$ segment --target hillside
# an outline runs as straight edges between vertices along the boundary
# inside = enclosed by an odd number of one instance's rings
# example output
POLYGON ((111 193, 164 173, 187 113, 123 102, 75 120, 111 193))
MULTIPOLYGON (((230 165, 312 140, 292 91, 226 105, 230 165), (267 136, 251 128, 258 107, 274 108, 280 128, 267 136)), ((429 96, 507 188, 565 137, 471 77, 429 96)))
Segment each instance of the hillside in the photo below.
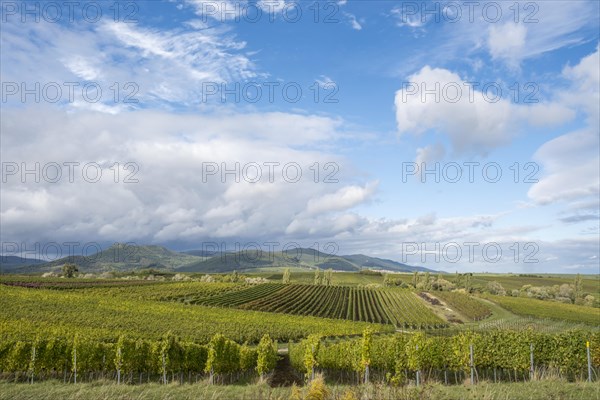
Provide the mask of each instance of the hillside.
POLYGON ((27 273, 33 273, 57 271, 66 263, 74 263, 78 265, 80 273, 97 273, 109 271, 126 271, 144 268, 151 268, 165 270, 172 270, 203 258, 187 254, 178 253, 161 246, 154 245, 142 246, 122 244, 116 244, 108 248, 95 254, 88 256, 72 256, 64 257, 54 261, 20 268, 14 272, 27 273))
POLYGON ((253 252, 235 252, 219 254, 204 260, 200 260, 176 269, 181 272, 225 272, 251 270, 261 268, 279 268, 290 267, 311 269, 309 268, 333 269, 339 271, 359 271, 366 268, 387 270, 396 272, 435 271, 422 267, 415 267, 393 261, 366 256, 361 254, 345 256, 330 255, 310 248, 301 248, 279 252, 264 252, 260 255, 253 252))
POLYGON ((24 264, 9 264, 11 268, 3 268, 4 272, 37 273, 59 271, 65 263, 77 263, 80 273, 98 273, 110 271, 129 271, 147 268, 180 272, 215 273, 225 273, 233 271, 249 271, 261 268, 281 268, 290 267, 308 269, 316 268, 355 272, 365 268, 386 270, 397 272, 432 271, 422 267, 409 266, 398 262, 366 256, 361 254, 345 256, 330 255, 313 249, 305 248, 289 250, 282 252, 263 252, 259 254, 253 251, 232 252, 213 254, 197 250, 182 252, 176 252, 158 245, 139 246, 123 244, 116 244, 100 252, 89 256, 74 256, 66 257, 50 262, 40 262, 36 265, 24 264))
POLYGON ((9 272, 27 266, 38 265, 45 263, 42 260, 26 258, 15 256, 2 255, 0 258, 0 273, 9 272))
POLYGON ((354 254, 356 255, 341 256, 341 257, 362 268, 390 270, 397 272, 412 272, 417 271, 428 272, 435 272, 433 270, 423 267, 412 266, 391 260, 371 257, 361 254, 354 254))

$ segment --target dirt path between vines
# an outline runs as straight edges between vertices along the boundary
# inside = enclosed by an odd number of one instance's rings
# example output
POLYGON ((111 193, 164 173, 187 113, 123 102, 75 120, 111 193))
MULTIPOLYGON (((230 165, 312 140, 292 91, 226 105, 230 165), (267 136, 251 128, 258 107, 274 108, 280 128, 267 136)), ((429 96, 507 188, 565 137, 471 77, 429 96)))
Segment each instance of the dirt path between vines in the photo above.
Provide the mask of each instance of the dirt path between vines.
POLYGON ((270 381, 270 387, 290 386, 294 383, 299 386, 303 385, 302 377, 298 375, 291 365, 287 348, 283 348, 278 351, 279 358, 275 367, 273 376, 270 381))

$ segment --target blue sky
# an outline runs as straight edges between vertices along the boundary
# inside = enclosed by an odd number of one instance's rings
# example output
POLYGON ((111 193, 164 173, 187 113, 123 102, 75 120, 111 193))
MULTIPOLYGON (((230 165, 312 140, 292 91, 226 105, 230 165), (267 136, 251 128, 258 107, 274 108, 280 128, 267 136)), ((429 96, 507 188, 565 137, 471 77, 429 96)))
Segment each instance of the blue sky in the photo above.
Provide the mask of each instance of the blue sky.
POLYGON ((599 273, 599 3, 592 1, 482 2, 471 7, 465 2, 342 1, 328 2, 174 0, 162 2, 83 2, 73 10, 61 2, 2 2, 2 127, 2 253, 42 253, 52 243, 100 243, 125 242, 162 244, 181 251, 216 242, 233 249, 237 244, 277 242, 276 250, 291 242, 323 249, 332 242, 341 254, 363 253, 448 271, 599 273), (239 172, 221 176, 222 167, 234 168, 239 163, 239 172), (262 175, 255 183, 249 178, 259 165, 262 175), (291 177, 298 169, 303 175, 296 181, 291 177), (439 172, 420 175, 422 168, 439 172))

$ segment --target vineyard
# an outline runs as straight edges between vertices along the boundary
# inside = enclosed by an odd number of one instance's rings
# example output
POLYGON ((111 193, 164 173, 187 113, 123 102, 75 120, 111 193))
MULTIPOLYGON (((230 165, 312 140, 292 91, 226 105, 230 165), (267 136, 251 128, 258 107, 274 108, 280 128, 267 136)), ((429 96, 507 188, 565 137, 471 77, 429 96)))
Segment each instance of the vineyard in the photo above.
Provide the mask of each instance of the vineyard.
POLYGON ((445 292, 439 291, 432 294, 443 301, 447 304, 447 305, 456 310, 469 319, 477 321, 487 317, 491 314, 491 310, 487 306, 465 294, 457 292, 445 292))
POLYGON ((559 334, 544 334, 531 331, 518 332, 497 330, 481 333, 463 332, 450 337, 431 336, 421 333, 374 337, 366 343, 365 337, 338 341, 325 341, 313 336, 298 343, 290 343, 290 358, 294 367, 308 374, 314 368, 322 370, 333 379, 347 379, 351 382, 362 378, 368 364, 372 375, 393 383, 407 382, 415 377, 415 372, 420 371, 422 379, 436 380, 448 383, 462 383, 472 368, 476 379, 517 381, 551 373, 570 379, 580 378, 587 373, 586 342, 590 342, 592 367, 597 370, 600 366, 600 333, 591 333, 587 331, 572 331, 559 334), (473 358, 471 363, 471 345, 473 358))
POLYGON ((489 296, 480 301, 461 292, 439 292, 421 293, 399 288, 270 283, 192 282, 91 281, 82 286, 70 281, 29 279, 3 285, 0 300, 0 375, 14 382, 52 380, 91 382, 99 379, 130 383, 192 383, 206 381, 226 384, 250 380, 263 375, 275 366, 277 358, 276 341, 288 343, 289 360, 298 375, 321 371, 332 381, 353 384, 367 379, 402 386, 416 380, 460 384, 473 373, 476 380, 516 382, 551 375, 570 380, 584 379, 587 372, 586 342, 590 342, 592 372, 596 374, 600 364, 600 334, 594 308, 520 298, 489 296), (466 325, 449 324, 434 313, 438 299, 469 319, 480 320, 494 311, 495 318, 466 325), (569 318, 551 321, 538 318, 551 308, 553 317, 570 314, 569 318), (518 314, 520 306, 537 318, 519 317, 499 306, 518 314))
MULTIPOLYGON (((178 337, 198 343, 205 343, 216 334, 220 333, 239 343, 247 342, 256 343, 265 332, 276 340, 300 339, 311 333, 322 333, 326 335, 350 335, 359 333, 368 326, 377 331, 388 332, 393 331, 392 325, 372 324, 342 320, 328 320, 307 316, 285 315, 233 309, 218 308, 116 296, 113 289, 92 289, 67 291, 43 290, 12 287, 3 287, 0 299, 0 331, 3 339, 18 340, 32 340, 41 332, 49 332, 58 337, 69 337, 76 333, 88 338, 101 339, 124 335, 134 338, 159 339, 166 332, 170 331, 178 337)), ((143 287, 148 291, 152 287, 143 287)))
POLYGON ((377 323, 388 324, 404 327, 423 328, 440 327, 445 326, 444 321, 438 317, 424 305, 422 301, 411 291, 397 289, 376 289, 339 286, 305 285, 286 285, 273 283, 254 286, 238 292, 232 292, 217 296, 193 299, 191 303, 213 306, 228 307, 236 307, 247 310, 270 312, 377 323))
POLYGON ((163 384, 170 381, 193 382, 192 375, 197 383, 198 376, 208 374, 211 380, 224 381, 231 378, 234 373, 244 372, 264 374, 274 368, 277 355, 277 348, 268 335, 263 336, 258 346, 253 348, 245 344, 240 345, 218 334, 205 344, 183 341, 170 334, 166 334, 159 340, 132 339, 122 336, 107 340, 95 340, 76 335, 70 338, 38 336, 32 341, 4 341, 0 343, 0 371, 14 375, 13 379, 27 378, 32 383, 34 379, 59 378, 66 382, 99 379, 114 379, 120 382, 139 383, 159 379, 163 384))
POLYGON ((374 289, 304 285, 291 285, 275 295, 269 296, 244 305, 243 308, 255 310, 317 316, 322 317, 381 323, 389 323, 399 326, 414 327, 443 325, 443 321, 436 316, 417 298, 413 292, 390 289, 374 289))
POLYGON ((189 299, 189 303, 194 304, 198 304, 210 306, 231 307, 235 307, 264 297, 277 292, 286 285, 274 283, 268 283, 250 287, 244 290, 237 292, 230 292, 217 296, 204 297, 205 294, 189 299))

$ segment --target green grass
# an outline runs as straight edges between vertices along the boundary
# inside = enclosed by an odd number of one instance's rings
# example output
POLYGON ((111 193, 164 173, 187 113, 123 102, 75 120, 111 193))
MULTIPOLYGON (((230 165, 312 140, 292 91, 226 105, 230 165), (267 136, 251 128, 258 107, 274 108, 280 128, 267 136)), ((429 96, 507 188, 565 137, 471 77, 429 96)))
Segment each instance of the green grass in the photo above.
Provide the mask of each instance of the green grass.
POLYGON ((453 308, 460 313, 471 320, 479 320, 491 315, 491 310, 486 305, 474 299, 469 295, 457 292, 448 292, 436 291, 429 293, 432 295, 444 301, 448 306, 453 308))
MULTIPOLYGON (((551 286, 565 284, 573 284, 575 279, 575 275, 542 275, 534 277, 505 274, 474 274, 473 283, 485 287, 489 281, 497 281, 507 290, 521 289, 522 285, 543 286, 551 286)), ((583 291, 591 293, 596 297, 600 292, 600 275, 591 276, 586 274, 583 278, 583 291)))
POLYGON ((596 326, 600 325, 600 309, 591 307, 540 300, 528 298, 504 296, 493 296, 489 295, 484 297, 498 304, 512 313, 523 316, 530 316, 536 318, 543 318, 588 324, 596 326))
MULTIPOLYGON (((222 386, 203 383, 188 385, 163 385, 153 384, 131 385, 120 385, 98 382, 87 384, 76 384, 65 385, 59 382, 48 382, 29 384, 17 384, 0 382, 0 400, 83 400, 87 399, 100 400, 157 400, 161 399, 180 400, 289 400, 291 392, 291 387, 272 388, 265 384, 235 385, 222 386)), ((339 400, 350 392, 357 399, 404 400, 530 400, 591 400, 600 398, 600 382, 589 383, 583 382, 572 383, 556 380, 520 383, 481 383, 473 386, 465 385, 444 386, 440 384, 427 384, 418 388, 413 386, 401 387, 392 387, 375 384, 358 386, 332 385, 328 384, 329 395, 325 400, 339 400)), ((304 397, 307 393, 307 387, 300 390, 304 397)))

